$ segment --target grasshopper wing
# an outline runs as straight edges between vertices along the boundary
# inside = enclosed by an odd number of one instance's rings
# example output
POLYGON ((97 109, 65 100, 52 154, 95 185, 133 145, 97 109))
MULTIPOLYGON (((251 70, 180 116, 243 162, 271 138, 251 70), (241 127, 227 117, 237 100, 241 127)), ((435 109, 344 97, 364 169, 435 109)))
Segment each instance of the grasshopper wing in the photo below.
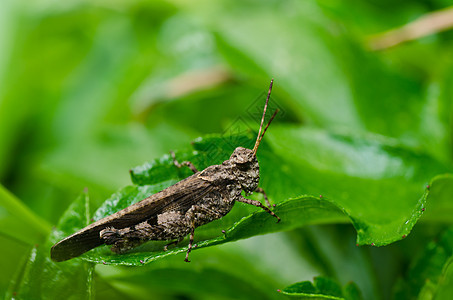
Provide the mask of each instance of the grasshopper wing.
POLYGON ((195 203, 200 199, 213 190, 214 186, 208 181, 196 176, 200 173, 197 173, 165 189, 98 221, 65 238, 54 245, 51 249, 51 259, 58 262, 67 260, 78 256, 90 250, 103 244, 103 240, 100 237, 100 232, 107 227, 112 227, 120 229, 135 225, 150 219, 166 211, 171 210, 185 212, 195 203))

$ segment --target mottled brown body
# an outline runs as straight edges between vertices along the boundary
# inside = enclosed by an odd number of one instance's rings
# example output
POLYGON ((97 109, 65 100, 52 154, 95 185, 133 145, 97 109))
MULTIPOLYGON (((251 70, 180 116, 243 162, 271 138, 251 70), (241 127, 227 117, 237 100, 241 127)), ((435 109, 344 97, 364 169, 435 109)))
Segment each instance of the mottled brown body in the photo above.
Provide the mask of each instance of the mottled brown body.
POLYGON ((193 246, 194 230, 198 227, 225 216, 232 208, 236 201, 253 205, 262 208, 281 221, 273 212, 259 202, 245 198, 241 194, 242 190, 249 194, 255 191, 263 193, 269 207, 267 198, 263 190, 258 187, 259 177, 259 167, 256 154, 259 144, 265 132, 276 113, 272 117, 262 135, 261 134, 264 118, 272 86, 272 81, 270 87, 256 144, 253 150, 240 147, 236 148, 228 160, 224 161, 221 165, 213 165, 200 172, 189 162, 184 162, 180 164, 174 159, 174 163, 178 167, 185 165, 191 168, 195 174, 161 191, 116 213, 100 220, 84 228, 54 245, 51 250, 51 258, 55 261, 63 261, 78 256, 91 249, 103 244, 112 245, 112 251, 122 253, 150 240, 176 240, 173 244, 180 241, 190 233, 189 245, 185 260, 188 261, 188 256, 193 246))
POLYGON ((225 161, 220 165, 214 165, 185 179, 178 187, 183 189, 190 190, 193 182, 203 182, 208 184, 205 190, 205 195, 195 195, 187 206, 181 203, 168 207, 155 217, 133 226, 120 229, 109 227, 101 231, 100 235, 106 244, 113 245, 112 250, 117 253, 121 253, 149 240, 181 240, 190 233, 193 229, 223 217, 231 210, 235 202, 241 199, 241 190, 250 193, 256 190, 259 179, 259 166, 255 156, 251 155, 252 150, 239 147, 234 152, 229 160, 225 161), (243 157, 249 155, 250 160, 238 162, 236 157, 243 157), (242 170, 237 166, 241 166, 242 170))

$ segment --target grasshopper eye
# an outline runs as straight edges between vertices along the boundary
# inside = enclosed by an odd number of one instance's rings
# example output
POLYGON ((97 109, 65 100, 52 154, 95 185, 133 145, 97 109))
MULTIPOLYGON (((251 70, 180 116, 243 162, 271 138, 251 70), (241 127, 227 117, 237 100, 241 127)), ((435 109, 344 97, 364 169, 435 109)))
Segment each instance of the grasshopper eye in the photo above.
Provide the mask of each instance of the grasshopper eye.
POLYGON ((236 165, 239 170, 242 171, 246 171, 250 169, 250 164, 248 163, 237 163, 236 165))

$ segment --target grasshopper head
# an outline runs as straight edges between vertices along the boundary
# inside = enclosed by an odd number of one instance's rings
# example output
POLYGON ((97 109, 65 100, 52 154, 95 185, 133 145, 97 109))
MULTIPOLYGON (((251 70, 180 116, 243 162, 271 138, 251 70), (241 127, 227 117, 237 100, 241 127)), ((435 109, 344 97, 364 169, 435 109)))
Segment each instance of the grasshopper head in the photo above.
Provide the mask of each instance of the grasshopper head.
POLYGON ((256 156, 253 151, 253 150, 241 147, 237 147, 234 151, 230 157, 230 160, 237 165, 242 167, 245 168, 252 163, 258 161, 256 160, 256 156))
POLYGON ((259 180, 259 165, 255 154, 253 150, 241 147, 237 147, 232 154, 229 161, 231 163, 233 171, 242 188, 246 193, 250 193, 256 190, 259 180))

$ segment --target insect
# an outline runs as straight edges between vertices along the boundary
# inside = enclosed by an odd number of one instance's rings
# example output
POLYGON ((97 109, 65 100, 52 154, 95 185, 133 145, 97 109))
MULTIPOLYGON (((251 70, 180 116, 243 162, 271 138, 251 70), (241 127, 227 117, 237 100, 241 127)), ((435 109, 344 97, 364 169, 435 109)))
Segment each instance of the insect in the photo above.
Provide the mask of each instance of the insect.
POLYGON ((192 163, 187 161, 179 163, 172 152, 175 167, 188 166, 195 174, 122 210, 95 222, 55 244, 51 249, 51 259, 58 262, 73 258, 103 244, 112 245, 111 250, 116 253, 123 253, 149 240, 157 240, 174 241, 165 246, 165 251, 169 245, 178 243, 190 234, 188 247, 184 261, 189 262, 189 254, 194 246, 194 234, 195 228, 225 216, 232 208, 236 201, 250 204, 263 209, 276 218, 278 223, 281 219, 269 209, 270 205, 264 190, 258 187, 259 177, 259 166, 256 156, 258 148, 265 133, 278 111, 275 111, 264 130, 263 125, 273 83, 272 78, 264 108, 258 135, 253 149, 237 147, 228 159, 219 165, 212 165, 199 172, 192 163), (247 194, 254 192, 262 193, 267 206, 258 201, 248 199, 241 195, 242 190, 247 194))

